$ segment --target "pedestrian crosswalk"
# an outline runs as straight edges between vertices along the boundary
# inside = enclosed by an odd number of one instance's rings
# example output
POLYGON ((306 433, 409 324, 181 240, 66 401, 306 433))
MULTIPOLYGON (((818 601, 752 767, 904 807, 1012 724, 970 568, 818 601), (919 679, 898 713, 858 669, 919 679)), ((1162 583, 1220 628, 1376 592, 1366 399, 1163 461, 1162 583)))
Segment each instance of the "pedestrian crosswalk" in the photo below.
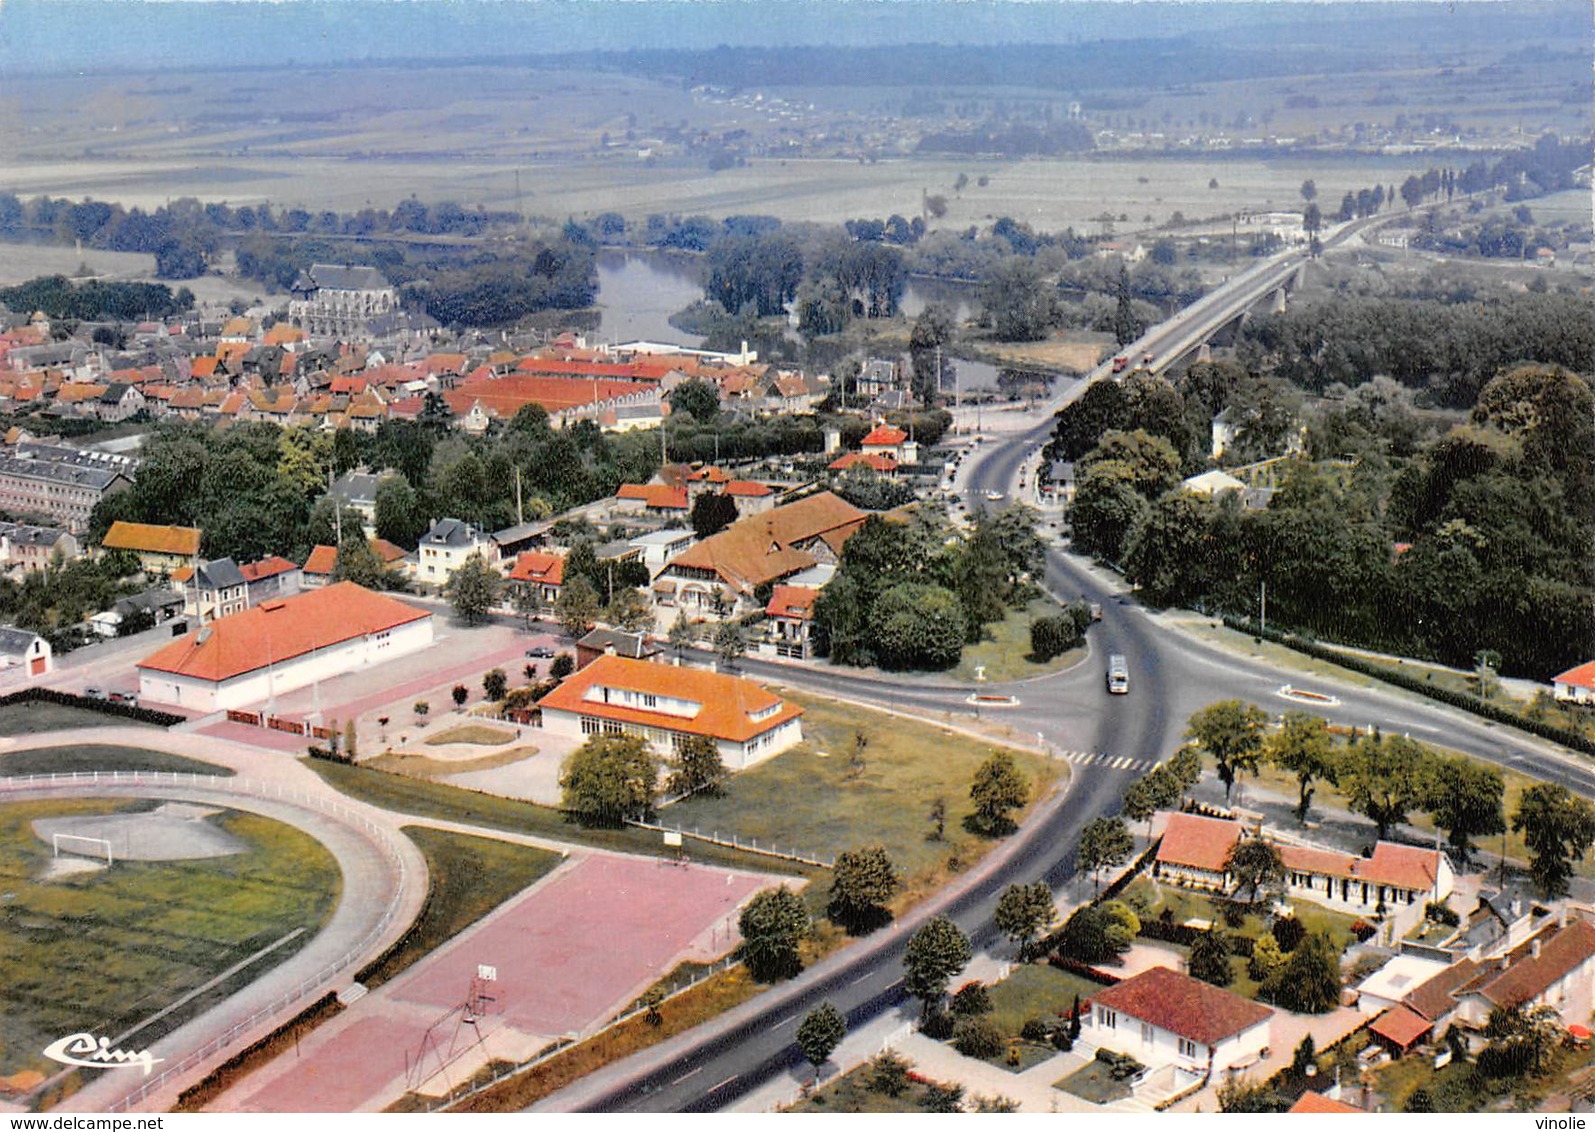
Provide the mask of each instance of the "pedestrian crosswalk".
POLYGON ((1107 770, 1125 771, 1139 774, 1150 770, 1155 764, 1155 760, 1137 759, 1126 756, 1115 756, 1107 753, 1066 750, 1058 752, 1059 756, 1078 766, 1095 766, 1107 770))

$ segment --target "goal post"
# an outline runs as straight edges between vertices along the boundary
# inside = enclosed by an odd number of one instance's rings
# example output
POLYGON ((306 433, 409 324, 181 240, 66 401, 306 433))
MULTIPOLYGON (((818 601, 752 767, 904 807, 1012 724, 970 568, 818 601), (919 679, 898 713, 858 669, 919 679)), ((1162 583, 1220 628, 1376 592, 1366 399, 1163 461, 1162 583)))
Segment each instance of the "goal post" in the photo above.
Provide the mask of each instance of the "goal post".
POLYGON ((114 864, 112 844, 109 839, 74 834, 54 833, 52 837, 54 857, 59 857, 63 849, 63 843, 68 843, 65 850, 71 855, 97 857, 102 854, 96 852, 86 852, 73 846, 78 845, 92 845, 102 848, 106 864, 110 866, 114 864))

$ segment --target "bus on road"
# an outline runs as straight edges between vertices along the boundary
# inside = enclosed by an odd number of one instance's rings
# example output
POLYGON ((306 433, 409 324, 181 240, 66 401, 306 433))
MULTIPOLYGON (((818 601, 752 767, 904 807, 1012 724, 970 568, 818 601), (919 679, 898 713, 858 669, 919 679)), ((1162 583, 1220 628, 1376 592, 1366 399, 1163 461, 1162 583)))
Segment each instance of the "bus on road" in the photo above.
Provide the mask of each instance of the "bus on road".
POLYGON ((1128 694, 1128 668, 1124 656, 1115 654, 1110 656, 1107 674, 1107 690, 1112 694, 1128 694))

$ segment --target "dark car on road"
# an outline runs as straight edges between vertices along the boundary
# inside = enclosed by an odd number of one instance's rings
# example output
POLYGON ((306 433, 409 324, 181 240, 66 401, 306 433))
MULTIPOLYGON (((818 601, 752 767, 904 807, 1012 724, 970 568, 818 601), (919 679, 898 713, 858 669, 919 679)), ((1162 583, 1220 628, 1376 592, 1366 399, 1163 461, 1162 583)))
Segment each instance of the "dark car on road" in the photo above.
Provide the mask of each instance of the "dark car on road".
POLYGON ((555 654, 552 648, 545 646, 534 646, 525 651, 526 658, 552 658, 555 654))

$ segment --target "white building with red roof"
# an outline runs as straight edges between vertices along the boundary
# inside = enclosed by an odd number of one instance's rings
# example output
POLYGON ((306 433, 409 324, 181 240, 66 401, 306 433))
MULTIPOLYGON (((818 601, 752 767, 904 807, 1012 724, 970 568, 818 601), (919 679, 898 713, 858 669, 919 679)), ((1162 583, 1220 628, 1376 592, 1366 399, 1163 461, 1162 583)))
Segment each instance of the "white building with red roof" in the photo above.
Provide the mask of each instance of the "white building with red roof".
POLYGON ((775 651, 777 655, 799 659, 807 657, 815 604, 820 592, 818 588, 779 584, 773 587, 772 595, 765 610, 775 637, 775 651))
POLYGON ((346 581, 297 595, 270 601, 220 619, 162 648, 138 664, 141 700, 209 713, 264 702, 286 692, 367 668, 429 647, 433 638, 432 614, 346 581))
POLYGON ((1150 1069, 1174 1068, 1176 1091, 1232 1069, 1245 1068, 1262 1059, 1264 1050, 1271 1045, 1272 1009, 1167 967, 1152 967, 1093 996, 1081 1016, 1081 1041, 1088 1046, 1130 1055, 1150 1069))
POLYGON ((558 599, 563 581, 565 556, 543 551, 525 551, 517 556, 506 578, 511 582, 535 586, 542 602, 551 603, 558 599))
POLYGON ((1584 705, 1595 704, 1595 661, 1590 661, 1563 672, 1553 678, 1553 696, 1558 701, 1584 705))
POLYGON ((802 741, 801 709, 749 680, 723 674, 604 654, 563 682, 540 702, 545 729, 552 734, 577 739, 599 734, 628 734, 643 737, 663 755, 668 755, 689 735, 714 739, 725 767, 737 771, 780 753, 802 741))
MULTIPOLYGON (((1402 927, 1421 917, 1424 906, 1430 901, 1443 902, 1453 890, 1455 877, 1446 855, 1435 850, 1380 841, 1368 857, 1273 839, 1286 873, 1283 895, 1288 899, 1306 899, 1335 910, 1362 916, 1390 915, 1402 927)), ((1228 894, 1233 884, 1224 864, 1232 848, 1247 832, 1240 822, 1178 812, 1168 816, 1154 866, 1154 876, 1183 886, 1228 894)))
POLYGON ((918 446, 905 431, 880 421, 862 440, 858 451, 847 453, 828 464, 829 470, 842 471, 860 465, 869 467, 882 474, 893 475, 901 465, 918 463, 918 446))

